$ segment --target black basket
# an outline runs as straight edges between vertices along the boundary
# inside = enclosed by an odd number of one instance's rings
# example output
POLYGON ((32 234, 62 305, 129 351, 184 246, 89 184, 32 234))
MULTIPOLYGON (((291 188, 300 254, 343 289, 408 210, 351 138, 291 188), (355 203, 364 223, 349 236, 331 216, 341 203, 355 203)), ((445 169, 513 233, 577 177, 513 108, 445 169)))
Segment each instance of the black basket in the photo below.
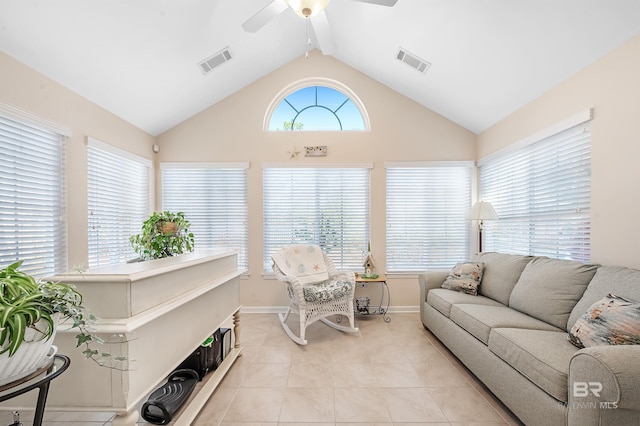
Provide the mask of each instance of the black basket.
POLYGON ((205 375, 214 370, 222 363, 222 338, 220 328, 213 333, 211 343, 205 346, 200 346, 183 361, 178 367, 178 369, 188 369, 195 370, 199 376, 199 380, 203 379, 205 375))

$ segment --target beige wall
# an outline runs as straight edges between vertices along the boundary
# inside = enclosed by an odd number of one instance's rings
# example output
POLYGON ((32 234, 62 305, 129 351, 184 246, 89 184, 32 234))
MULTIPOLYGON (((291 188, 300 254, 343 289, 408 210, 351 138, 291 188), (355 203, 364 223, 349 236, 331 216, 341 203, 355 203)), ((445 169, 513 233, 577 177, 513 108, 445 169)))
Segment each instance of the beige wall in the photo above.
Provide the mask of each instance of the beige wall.
MULTIPOLYGON (((640 37, 636 37, 621 47, 477 136, 336 60, 313 51, 310 60, 298 59, 154 139, 149 135, 4 54, 0 53, 0 100, 60 123, 72 129, 73 135, 68 142, 68 192, 69 266, 81 265, 87 262, 86 160, 85 139, 90 136, 147 158, 162 161, 249 161, 250 252, 250 278, 243 282, 242 303, 247 306, 280 306, 285 303, 282 288, 277 282, 262 280, 262 226, 261 165, 263 161, 288 162, 372 162, 372 245, 378 264, 384 266, 385 238, 384 161, 471 160, 485 156, 587 108, 594 107, 592 129, 592 261, 640 268, 640 261, 635 246, 639 239, 640 199, 635 192, 635 183, 640 181, 640 168, 636 165, 640 150, 640 37), (369 112, 372 130, 364 133, 268 133, 261 130, 265 112, 278 92, 293 82, 310 77, 330 78, 345 84, 359 96, 369 112), (304 145, 328 145, 327 158, 289 160, 287 152, 294 146, 300 151, 304 145), (153 142, 161 146, 161 152, 155 157, 150 153, 153 142)), ((416 278, 390 280, 394 306, 415 306, 417 302, 416 278)))
POLYGON ((495 125, 478 136, 478 159, 587 108, 593 108, 592 133, 592 231, 591 239, 592 261, 604 264, 611 264, 640 268, 640 257, 637 252, 640 239, 640 197, 637 192, 640 181, 640 168, 638 164, 640 157, 640 35, 622 46, 495 125))
POLYGON ((13 105, 29 112, 64 125, 72 131, 72 137, 67 140, 67 213, 69 267, 86 266, 88 262, 87 203, 87 170, 86 137, 90 136, 147 158, 152 158, 153 137, 40 74, 1 52, 0 53, 0 101, 13 105))
MULTIPOLYGON (((371 217, 372 249, 378 265, 385 267, 385 178, 384 161, 474 160, 476 155, 476 135, 384 86, 344 64, 317 51, 313 51, 309 60, 297 59, 190 119, 159 136, 156 141, 160 146, 159 161, 249 161, 248 179, 249 227, 249 280, 243 281, 242 302, 245 306, 283 306, 286 302, 285 293, 279 282, 262 279, 262 162, 312 163, 317 162, 372 162, 374 166, 371 177, 371 217), (370 117, 371 132, 325 133, 321 132, 295 133, 266 132, 262 130, 265 113, 273 99, 282 89, 299 80, 317 76, 336 80, 350 88, 361 99, 370 117), (299 150, 311 145, 328 145, 328 156, 320 159, 310 159, 301 154, 297 160, 290 160, 287 151, 294 146, 299 150)), ((390 279, 392 304, 396 306, 417 306, 418 288, 416 278, 390 279)))

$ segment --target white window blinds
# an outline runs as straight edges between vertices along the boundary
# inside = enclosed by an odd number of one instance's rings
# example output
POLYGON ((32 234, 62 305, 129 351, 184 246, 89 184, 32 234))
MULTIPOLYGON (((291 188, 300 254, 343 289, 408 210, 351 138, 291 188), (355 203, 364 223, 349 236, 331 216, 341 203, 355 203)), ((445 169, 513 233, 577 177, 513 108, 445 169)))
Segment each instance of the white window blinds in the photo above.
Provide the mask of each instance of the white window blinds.
POLYGON ((273 165, 264 165, 263 174, 264 272, 272 273, 272 262, 270 256, 281 248, 292 244, 309 243, 318 244, 333 261, 337 269, 354 269, 361 270, 370 234, 370 165, 347 165, 320 167, 280 167, 273 165))
POLYGON ((569 259, 587 262, 590 257, 590 135, 588 123, 583 123, 513 151, 493 157, 480 163, 480 199, 491 202, 500 218, 496 221, 485 221, 483 249, 487 251, 499 251, 520 254, 541 255, 562 259, 569 259))
POLYGON ((414 164, 386 163, 386 273, 420 272, 429 269, 449 269, 456 263, 468 258, 470 241, 469 237, 470 223, 465 219, 471 205, 471 179, 473 167, 473 162, 454 162, 450 163, 420 163, 414 164))
POLYGON ((0 114, 0 196, 0 268, 19 260, 24 260, 22 270, 38 277, 47 276, 66 271, 67 245, 66 241, 64 147, 61 134, 55 131, 0 114))
POLYGON ((149 181, 151 162, 91 138, 88 138, 88 236, 89 243, 88 252, 89 268, 105 265, 122 263, 137 257, 129 242, 129 236, 140 233, 143 221, 148 217, 150 204, 149 197, 149 181))
POLYGON ((238 268, 248 268, 248 215, 247 192, 247 175, 248 163, 161 163, 162 175, 162 198, 163 210, 181 211, 190 222, 196 250, 205 248, 224 247, 238 251, 238 268))

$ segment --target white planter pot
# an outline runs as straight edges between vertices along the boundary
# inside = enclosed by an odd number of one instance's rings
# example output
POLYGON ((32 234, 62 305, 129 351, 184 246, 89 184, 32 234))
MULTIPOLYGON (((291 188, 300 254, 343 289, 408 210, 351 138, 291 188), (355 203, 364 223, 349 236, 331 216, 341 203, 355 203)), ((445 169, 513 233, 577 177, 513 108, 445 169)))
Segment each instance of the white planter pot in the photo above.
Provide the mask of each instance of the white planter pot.
MULTIPOLYGON (((4 384, 16 380, 33 372, 45 363, 48 358, 53 357, 57 349, 52 345, 55 335, 56 327, 54 327, 53 335, 48 340, 44 334, 32 328, 28 328, 25 333, 25 337, 23 342, 15 353, 11 356, 6 352, 0 355, 0 384, 4 384)), ((58 313, 53 318, 56 325, 59 318, 58 313)))

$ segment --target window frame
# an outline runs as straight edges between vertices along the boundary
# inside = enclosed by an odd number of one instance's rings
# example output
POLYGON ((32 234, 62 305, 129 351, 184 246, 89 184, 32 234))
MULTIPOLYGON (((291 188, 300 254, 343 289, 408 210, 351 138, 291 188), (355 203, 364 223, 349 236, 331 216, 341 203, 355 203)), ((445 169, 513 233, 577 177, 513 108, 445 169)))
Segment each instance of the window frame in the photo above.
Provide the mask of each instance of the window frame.
MULTIPOLYGON (((362 213, 359 217, 364 218, 364 224, 356 222, 351 222, 352 226, 347 231, 354 229, 365 234, 355 238, 361 238, 361 249, 357 249, 357 241, 345 250, 341 250, 339 256, 328 250, 327 255, 331 257, 337 269, 362 270, 362 263, 365 259, 367 246, 370 240, 371 232, 371 175, 372 163, 312 163, 301 165, 293 165, 289 163, 263 163, 263 276, 273 276, 271 265, 270 255, 278 249, 290 244, 305 243, 316 243, 325 249, 321 241, 303 239, 287 234, 284 238, 288 240, 279 245, 269 239, 269 235, 275 232, 267 232, 267 227, 270 226, 269 207, 267 206, 269 194, 272 190, 266 187, 269 183, 268 170, 278 170, 285 174, 289 171, 294 174, 293 170, 307 171, 311 173, 326 173, 331 170, 353 170, 354 174, 367 171, 361 183, 366 186, 361 193, 355 191, 352 195, 348 193, 353 191, 353 186, 347 187, 347 199, 342 201, 347 205, 357 206, 362 213), (365 199, 359 198, 364 194, 365 199)), ((343 229, 346 221, 341 213, 339 225, 343 229)), ((351 232, 341 234, 341 238, 352 237, 351 232)), ((297 193, 298 187, 292 190, 293 196, 297 193)), ((301 220, 306 220, 307 214, 300 216, 301 220)), ((316 214, 323 214, 322 210, 316 210, 316 214)), ((318 191, 314 191, 314 198, 317 198, 318 191)))
MULTIPOLYGON (((24 263, 21 270, 40 278, 67 271, 68 258, 67 247, 68 242, 66 209, 67 205, 66 194, 66 139, 72 136, 71 130, 65 126, 12 105, 0 101, 0 117, 8 123, 3 127, 9 145, 14 141, 20 149, 15 151, 16 165, 22 157, 23 164, 15 169, 29 172, 20 175, 16 173, 14 177, 23 176, 22 180, 14 179, 15 185, 6 180, 10 168, 4 169, 3 183, 0 187, 5 186, 10 204, 16 205, 16 200, 42 201, 40 209, 30 209, 31 203, 22 203, 31 215, 37 210, 39 230, 29 226, 29 233, 22 230, 13 242, 15 256, 8 254, 2 257, 1 268, 21 259, 24 263), (50 163, 50 168, 32 166, 34 162, 20 156, 29 145, 23 138, 27 135, 32 135, 28 139, 34 153, 38 152, 38 159, 50 163), (33 195, 33 190, 21 191, 27 183, 28 187, 48 185, 47 194, 57 194, 50 200, 52 204, 45 203, 46 198, 24 198, 33 195), (33 247, 33 242, 46 237, 50 244, 48 249, 34 252, 33 248, 42 248, 42 244, 33 247), (42 149, 38 142, 49 144, 50 151, 54 153, 52 157, 47 157, 48 149, 42 149), (48 225, 42 229, 42 215, 48 215, 48 225), (32 244, 31 248, 25 252, 25 244, 32 244), (29 235, 30 242, 25 241, 25 235, 29 235), (48 138, 46 143, 40 136, 48 138), (54 182, 51 173, 56 177, 54 182)), ((15 219, 24 219, 22 223, 27 226, 33 222, 25 219, 26 213, 12 214, 15 219)), ((4 153, 3 161, 9 162, 8 146, 4 153)))
POLYGON ((490 155, 479 161, 479 197, 492 203, 499 217, 498 221, 485 221, 483 229, 484 239, 483 247, 491 251, 507 251, 515 254, 538 255, 584 262, 590 261, 591 249, 590 239, 591 219, 591 144, 590 125, 592 110, 588 109, 490 155), (498 168, 500 174, 513 173, 515 181, 507 185, 501 185, 496 176, 498 168), (508 167, 515 169, 511 173, 508 167), (551 164, 558 165, 552 169, 551 164))
MULTIPOLYGON (((203 248, 224 247, 238 250, 238 268, 248 270, 249 266, 249 235, 248 224, 249 220, 248 199, 248 170, 250 166, 249 162, 161 162, 159 166, 161 171, 162 191, 162 200, 163 210, 173 208, 167 205, 167 195, 166 191, 168 187, 165 172, 171 170, 190 171, 203 171, 201 172, 230 170, 236 173, 241 171, 244 179, 243 190, 241 194, 231 194, 234 201, 234 210, 238 214, 230 216, 225 214, 225 220, 241 220, 243 225, 235 224, 236 229, 242 226, 243 230, 237 239, 235 232, 230 245, 213 243, 216 241, 206 241, 203 248), (238 201, 244 210, 238 213, 237 205, 238 201), (239 201, 241 197, 244 201, 239 201)), ((212 226, 211 215, 203 214, 206 219, 198 219, 201 215, 191 213, 187 207, 175 210, 184 212, 186 219, 191 222, 191 231, 195 236, 195 250, 203 249, 202 241, 203 235, 208 235, 209 233, 198 232, 198 226, 212 226)), ((206 189, 212 189, 208 184, 206 189)))
POLYGON ((466 216, 471 206, 473 191, 475 167, 474 161, 436 161, 432 162, 385 162, 385 178, 386 184, 385 197, 386 219, 385 223, 386 243, 386 274, 391 275, 412 275, 428 269, 448 269, 454 264, 468 258, 471 240, 471 228, 466 216), (448 247, 452 237, 458 240, 455 246, 445 253, 440 250, 431 256, 425 246, 415 255, 419 258, 404 265, 398 264, 394 259, 406 256, 392 253, 398 250, 406 250, 406 239, 413 239, 417 245, 427 246, 434 229, 437 235, 441 229, 445 229, 445 235, 437 240, 448 247), (409 212, 419 219, 414 225, 422 228, 404 229, 412 227, 401 217, 409 212), (430 196, 416 190, 418 187, 424 189, 434 185, 439 194, 430 196), (460 193, 460 199, 455 199, 456 209, 452 219, 450 197, 456 197, 460 193), (459 179, 464 188, 449 188, 443 185, 452 185, 456 183, 450 178, 459 179), (401 227, 395 236, 391 235, 396 227, 401 227), (416 181, 414 187, 408 180, 412 178, 416 181), (410 176, 410 170, 415 170, 415 176, 410 176), (398 195, 390 194, 397 189, 398 195), (433 212, 440 212, 436 216, 433 212), (419 254, 424 251, 426 255, 419 254))
MULTIPOLYGON (((278 132, 269 130, 271 119, 273 114, 280 104, 286 97, 299 90, 313 86, 324 86, 330 88, 339 92, 346 96, 357 107, 361 114, 364 126, 364 130, 341 130, 336 132, 367 132, 371 131, 371 126, 368 113, 362 101, 353 90, 338 81, 332 79, 317 77, 312 77, 299 80, 288 85, 278 92, 269 105, 265 113, 263 124, 263 130, 267 132, 278 132)), ((307 132, 314 132, 319 130, 308 130, 307 132)), ((323 132, 332 132, 330 130, 323 132)))
MULTIPOLYGON (((88 249, 87 254, 88 264, 90 268, 124 263, 137 257, 129 241, 129 236, 138 234, 144 221, 153 209, 153 201, 152 192, 154 176, 153 167, 153 162, 150 160, 91 137, 87 137, 87 175, 88 249), (137 173, 146 174, 146 187, 136 194, 125 199, 115 194, 105 199, 110 194, 106 191, 101 191, 101 186, 109 186, 109 182, 103 179, 115 179, 107 175, 91 172, 91 161, 92 150, 101 151, 95 155, 109 157, 113 164, 118 164, 116 180, 121 179, 129 183, 137 173), (101 245, 100 237, 96 235, 95 226, 102 227, 101 223, 108 229, 118 229, 118 235, 108 234, 103 239, 103 245, 109 245, 108 250, 114 251, 109 257, 99 252, 93 252, 93 248, 101 245), (118 211, 104 212, 101 218, 95 218, 94 210, 102 210, 106 208, 114 208, 118 211), (125 224, 120 220, 115 221, 108 216, 115 215, 121 218, 125 217, 129 220, 125 224), (124 170, 124 165, 140 166, 141 170, 124 170), (130 202, 144 196, 142 205, 130 202), (93 182, 93 174, 100 175, 97 181, 93 182), (109 258, 107 262, 100 260, 109 258), (91 191, 96 191, 95 197, 91 191)), ((137 182, 137 186, 145 185, 142 181, 137 182)))

